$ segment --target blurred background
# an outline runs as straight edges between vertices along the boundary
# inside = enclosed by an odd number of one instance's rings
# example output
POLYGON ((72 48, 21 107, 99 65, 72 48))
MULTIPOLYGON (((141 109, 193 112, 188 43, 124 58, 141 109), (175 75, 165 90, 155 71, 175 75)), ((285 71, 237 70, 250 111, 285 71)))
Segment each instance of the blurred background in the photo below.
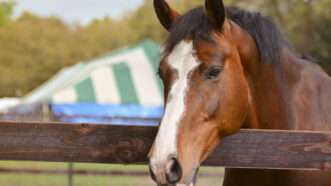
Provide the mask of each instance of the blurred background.
MULTIPOLYGON (((150 39, 159 44, 165 39, 166 33, 155 18, 150 0, 125 0, 121 1, 109 0, 73 0, 69 1, 61 0, 19 0, 12 2, 2 1, 0 8, 0 97, 19 97, 25 95, 47 80, 62 68, 70 66, 79 62, 92 59, 108 53, 116 49, 136 44, 146 39, 150 39)), ((312 56, 316 61, 324 66, 327 71, 331 73, 331 11, 329 11, 331 0, 226 0, 227 5, 237 5, 247 9, 259 11, 271 17, 281 28, 295 48, 303 54, 312 56)), ((183 11, 202 4, 203 0, 170 0, 174 6, 183 11)))
MULTIPOLYGON (((155 126, 162 115, 162 86, 156 74, 159 48, 167 34, 159 24, 154 14, 151 0, 14 0, 0 0, 0 108, 2 120, 85 122, 155 126)), ((225 0, 226 5, 235 5, 253 11, 258 11, 275 21, 287 37, 292 46, 302 55, 321 65, 330 75, 331 71, 331 0, 225 0)), ((112 171, 128 171, 148 174, 145 166, 125 166, 82 164, 69 164, 24 162, 0 162, 0 186, 50 186, 75 185, 79 186, 96 185, 153 185, 147 175, 138 176, 108 175, 112 171), (90 173, 74 175, 68 174, 68 170, 83 170, 90 173), (45 174, 32 174, 31 167, 35 170, 52 170, 45 174), (59 170, 57 174, 51 173, 53 171, 59 170)), ((223 170, 219 168, 203 168, 204 176, 199 185, 220 185, 223 170)), ((175 7, 183 12, 191 8, 203 4, 204 0, 167 0, 175 7)))

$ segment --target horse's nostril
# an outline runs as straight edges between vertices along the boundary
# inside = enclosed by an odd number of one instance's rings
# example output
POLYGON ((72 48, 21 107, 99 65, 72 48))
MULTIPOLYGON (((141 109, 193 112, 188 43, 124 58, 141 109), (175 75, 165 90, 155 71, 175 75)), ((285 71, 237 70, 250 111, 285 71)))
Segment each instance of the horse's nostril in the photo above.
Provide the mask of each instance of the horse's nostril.
POLYGON ((168 182, 172 184, 179 182, 182 176, 182 169, 177 159, 175 158, 171 158, 168 163, 166 168, 166 177, 168 182))

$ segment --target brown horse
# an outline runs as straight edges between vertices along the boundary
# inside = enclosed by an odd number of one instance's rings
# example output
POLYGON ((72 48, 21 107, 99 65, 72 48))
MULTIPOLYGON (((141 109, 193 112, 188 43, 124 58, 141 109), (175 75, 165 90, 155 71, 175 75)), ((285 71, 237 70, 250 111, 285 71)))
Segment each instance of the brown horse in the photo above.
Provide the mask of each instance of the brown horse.
MULTIPOLYGON (((241 128, 262 129, 310 130, 331 131, 331 102, 329 98, 331 94, 331 78, 316 65, 301 58, 292 51, 276 26, 266 18, 257 13, 248 12, 235 7, 225 8, 221 0, 206 0, 205 7, 196 8, 183 15, 176 12, 163 0, 154 0, 156 13, 161 23, 170 33, 164 45, 160 65, 160 76, 163 81, 165 89, 165 112, 155 141, 150 153, 150 167, 152 178, 160 185, 194 185, 199 166, 214 149, 224 137, 238 132, 241 128)), ((238 169, 226 169, 224 186, 331 186, 331 172, 326 172, 238 169)))

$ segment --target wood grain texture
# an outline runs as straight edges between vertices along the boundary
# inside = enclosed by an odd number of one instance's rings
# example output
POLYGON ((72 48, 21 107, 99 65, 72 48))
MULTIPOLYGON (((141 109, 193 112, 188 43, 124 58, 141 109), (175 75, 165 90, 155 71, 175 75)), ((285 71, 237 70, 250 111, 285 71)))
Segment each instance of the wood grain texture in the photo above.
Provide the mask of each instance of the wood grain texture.
MULTIPOLYGON (((34 123, 0 122, 0 160, 27 160, 42 161, 65 162, 83 162, 106 163, 131 164, 142 164, 147 162, 147 154, 157 132, 157 128, 153 127, 107 126, 103 125, 72 124, 56 123, 34 123)), ((326 132, 288 131, 246 130, 241 130, 240 132, 224 139, 212 155, 206 160, 205 165, 222 166, 237 168, 289 169, 310 170, 331 170, 331 133, 326 132)))

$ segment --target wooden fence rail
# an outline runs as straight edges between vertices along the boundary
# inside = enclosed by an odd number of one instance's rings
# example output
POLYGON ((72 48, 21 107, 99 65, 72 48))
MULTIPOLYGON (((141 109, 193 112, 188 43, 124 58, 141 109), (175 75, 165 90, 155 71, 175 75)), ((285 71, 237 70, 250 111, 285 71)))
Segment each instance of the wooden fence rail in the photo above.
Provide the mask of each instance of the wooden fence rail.
MULTIPOLYGON (((0 160, 26 160, 43 161, 66 162, 83 162, 106 163, 131 164, 142 164, 147 163, 147 154, 155 136, 157 129, 153 127, 108 126, 105 125, 50 123, 0 122, 0 160)), ((310 170, 331 170, 331 133, 327 132, 287 131, 247 130, 241 130, 241 132, 229 137, 225 138, 205 163, 205 165, 220 166, 239 168, 287 169, 310 170)))

